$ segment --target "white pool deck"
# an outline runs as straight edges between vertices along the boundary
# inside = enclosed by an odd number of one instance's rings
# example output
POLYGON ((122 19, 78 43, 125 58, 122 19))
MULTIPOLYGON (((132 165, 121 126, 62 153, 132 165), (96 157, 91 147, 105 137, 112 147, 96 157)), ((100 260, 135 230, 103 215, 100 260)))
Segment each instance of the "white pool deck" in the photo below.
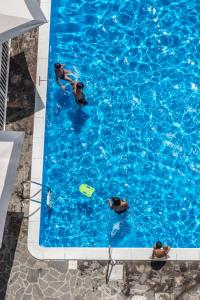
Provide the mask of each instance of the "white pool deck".
MULTIPOLYGON (((32 181, 42 184, 44 148, 45 115, 46 111, 47 78, 48 66, 49 41, 50 25, 50 17, 51 1, 47 0, 41 0, 41 7, 48 21, 48 23, 40 27, 39 32, 38 51, 36 88, 37 92, 35 104, 34 126, 33 141, 32 165, 31 180, 32 181), (41 101, 44 107, 41 110, 41 101)), ((109 258, 108 248, 71 248, 43 247, 39 245, 40 223, 40 219, 41 193, 38 193, 36 196, 31 198, 29 209, 29 215, 28 238, 28 248, 30 253, 37 259, 53 259, 60 260, 58 259, 77 260, 108 260, 109 258)), ((149 260, 152 253, 152 248, 112 248, 111 252, 112 254, 112 258, 116 260, 126 260, 141 261, 149 260)), ((200 260, 200 248, 175 248, 170 251, 168 260, 177 261, 188 260, 192 261, 196 260, 200 260)), ((31 196, 38 192, 41 188, 38 184, 31 183, 31 196)))

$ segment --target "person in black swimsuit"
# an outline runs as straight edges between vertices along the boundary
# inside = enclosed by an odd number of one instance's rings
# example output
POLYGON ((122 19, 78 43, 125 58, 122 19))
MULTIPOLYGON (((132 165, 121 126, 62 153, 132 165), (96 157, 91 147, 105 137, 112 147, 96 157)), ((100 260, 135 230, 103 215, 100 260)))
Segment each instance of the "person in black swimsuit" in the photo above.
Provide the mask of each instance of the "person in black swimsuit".
POLYGON ((76 82, 76 80, 73 84, 73 91, 76 103, 81 106, 84 106, 88 104, 88 103, 83 92, 84 86, 85 85, 81 82, 76 82))
POLYGON ((65 90, 65 86, 60 82, 60 80, 64 80, 69 82, 73 84, 74 82, 71 78, 66 75, 73 75, 73 74, 70 70, 66 70, 64 69, 64 65, 59 63, 55 63, 57 64, 54 64, 54 67, 56 79, 57 84, 64 90, 65 90))
POLYGON ((110 208, 114 210, 116 213, 120 214, 124 212, 128 209, 128 205, 125 198, 121 200, 119 199, 121 198, 115 197, 111 197, 113 198, 108 200, 108 201, 110 208))

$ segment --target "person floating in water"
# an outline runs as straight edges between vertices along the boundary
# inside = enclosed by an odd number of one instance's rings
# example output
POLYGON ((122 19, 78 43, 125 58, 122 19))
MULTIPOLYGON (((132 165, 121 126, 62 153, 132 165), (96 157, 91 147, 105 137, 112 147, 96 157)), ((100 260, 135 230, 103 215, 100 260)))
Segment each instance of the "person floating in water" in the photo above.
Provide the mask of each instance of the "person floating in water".
POLYGON ((81 82, 78 82, 74 81, 73 84, 73 92, 75 99, 76 103, 81 106, 84 106, 88 104, 88 103, 83 92, 84 86, 85 85, 81 82))
POLYGON ((128 209, 128 205, 125 198, 121 200, 119 199, 121 198, 115 197, 111 197, 113 198, 108 200, 108 201, 110 208, 114 210, 116 213, 120 214, 124 212, 128 209))
POLYGON ((162 246, 162 243, 159 241, 158 240, 153 248, 153 251, 151 259, 152 258, 156 258, 154 257, 161 258, 167 258, 168 256, 169 250, 170 252, 170 247, 168 246, 162 246))
POLYGON ((56 79, 57 84, 64 90, 65 90, 65 86, 63 85, 62 84, 60 80, 64 80, 70 82, 72 84, 75 82, 69 77, 66 75, 74 75, 70 70, 66 70, 64 69, 64 65, 59 63, 55 63, 54 66, 55 73, 56 79))

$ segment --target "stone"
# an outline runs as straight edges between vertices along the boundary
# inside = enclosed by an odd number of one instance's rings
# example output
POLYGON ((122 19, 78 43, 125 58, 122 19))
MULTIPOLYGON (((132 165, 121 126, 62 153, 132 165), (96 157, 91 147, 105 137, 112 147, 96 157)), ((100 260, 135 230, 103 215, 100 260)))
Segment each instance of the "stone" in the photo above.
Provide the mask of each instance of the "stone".
POLYGON ((139 282, 142 284, 144 284, 147 279, 147 273, 143 273, 141 277, 139 278, 139 282))
POLYGON ((40 279, 41 278, 42 278, 46 276, 49 272, 49 270, 45 269, 39 269, 38 271, 40 279))
POLYGON ((150 300, 148 299, 147 299, 145 295, 135 295, 131 297, 131 300, 150 300))
POLYGON ((196 295, 196 296, 191 295, 187 298, 190 300, 199 300, 200 299, 199 296, 196 295))
POLYGON ((49 287, 44 291, 45 296, 54 296, 55 292, 55 290, 53 288, 49 287))
POLYGON ((125 299, 124 296, 123 296, 119 294, 117 295, 116 296, 116 300, 124 300, 125 299))
POLYGON ((54 296, 55 297, 63 297, 61 296, 65 295, 62 291, 58 289, 55 293, 54 296))
POLYGON ((149 265, 145 265, 144 268, 144 272, 148 273, 151 272, 151 266, 149 265))
POLYGON ((17 290, 19 290, 23 285, 21 281, 20 283, 18 279, 18 281, 14 283, 10 286, 10 293, 13 295, 15 295, 17 290))
POLYGON ((50 269, 50 273, 49 271, 50 276, 54 277, 56 279, 57 281, 57 279, 60 275, 60 274, 57 270, 51 269, 50 269))
POLYGON ((70 293, 66 294, 60 297, 60 300, 73 300, 70 294, 68 294, 70 293))
POLYGON ((87 277, 86 277, 84 282, 85 286, 89 287, 90 285, 91 287, 91 279, 87 277))
POLYGON ((144 265, 141 265, 137 266, 136 264, 136 268, 137 272, 142 273, 143 273, 145 268, 144 265))
POLYGON ((67 282, 61 289, 61 291, 65 293, 69 292, 70 288, 69 284, 67 282))
POLYGON ((38 285, 34 284, 33 286, 33 290, 32 294, 33 300, 38 300, 38 299, 42 300, 43 299, 43 295, 41 290, 38 285))
POLYGON ((43 280, 48 281, 46 282, 53 281, 57 281, 57 278, 52 276, 52 275, 48 273, 49 274, 46 274, 43 278, 43 280))
POLYGON ((84 300, 84 298, 80 295, 76 295, 78 296, 75 296, 74 300, 84 300))
POLYGON ((51 282, 50 280, 49 285, 49 286, 53 288, 55 290, 61 289, 59 288, 64 285, 64 283, 59 281, 51 282))
POLYGON ((144 294, 148 289, 147 285, 141 285, 136 283, 134 286, 134 287, 131 288, 131 292, 134 294, 144 294))
POLYGON ((66 261, 49 261, 48 264, 49 267, 58 271, 62 273, 67 273, 68 269, 68 265, 66 261))
POLYGON ((76 277, 74 276, 70 278, 70 287, 73 287, 74 288, 76 284, 76 277))
POLYGON ((19 275, 21 279, 25 280, 26 276, 27 277, 25 273, 20 272, 20 274, 19 275))
POLYGON ((170 281, 170 280, 169 276, 165 275, 164 274, 161 278, 161 283, 165 283, 169 281, 170 281))
MULTIPOLYGON (((95 294, 90 291, 88 291, 86 297, 87 300, 96 300, 99 299, 95 297, 95 294)), ((101 299, 106 299, 104 298, 103 298, 101 299)))
POLYGON ((174 278, 176 286, 178 286, 182 284, 184 280, 184 277, 180 276, 176 276, 178 277, 175 277, 175 280, 174 278))
POLYGON ((154 291, 151 290, 151 291, 146 292, 145 295, 147 299, 148 300, 155 300, 155 295, 154 291))
MULTIPOLYGON (((29 267, 33 268, 35 264, 35 260, 34 257, 30 256, 29 255, 27 261, 29 267)), ((22 260, 22 265, 24 262, 25 257, 27 257, 26 255, 23 255, 22 260)))
POLYGON ((24 296, 20 299, 25 300, 31 300, 32 299, 32 295, 30 295, 24 294, 26 295, 22 295, 24 296))
POLYGON ((47 269, 48 268, 48 264, 47 263, 43 261, 39 261, 37 260, 34 265, 34 268, 42 270, 43 269, 47 269))
POLYGON ((83 297, 85 297, 87 293, 86 289, 87 290, 86 288, 82 288, 80 289, 79 290, 79 294, 83 297))
POLYGON ((165 293, 156 293, 155 296, 155 300, 174 300, 174 295, 173 294, 165 293))
POLYGON ((21 300, 23 293, 24 295, 25 288, 24 287, 20 288, 16 293, 15 296, 16 300, 21 300))
POLYGON ((45 300, 60 300, 60 296, 59 298, 51 297, 45 297, 45 300))
POLYGON ((32 292, 32 288, 33 288, 32 284, 30 284, 26 287, 25 292, 25 294, 31 294, 32 292))
POLYGON ((76 288, 80 288, 82 284, 82 281, 79 277, 76 282, 76 288))
POLYGON ((27 281, 31 283, 34 283, 38 281, 39 274, 38 270, 30 269, 29 269, 27 277, 27 281))
POLYGON ((13 276, 11 276, 9 281, 11 285, 13 283, 14 283, 18 280, 19 274, 19 272, 15 272, 17 273, 13 273, 13 276))
POLYGON ((58 278, 58 281, 65 281, 66 280, 67 282, 68 278, 68 274, 64 275, 65 274, 61 274, 58 278))
POLYGON ((180 268, 181 272, 185 272, 188 271, 188 264, 185 262, 180 262, 180 268))
POLYGON ((39 285, 41 290, 45 290, 48 286, 48 283, 44 280, 40 278, 39 279, 39 285))
POLYGON ((176 272, 180 272, 180 265, 178 263, 174 263, 174 271, 176 272))

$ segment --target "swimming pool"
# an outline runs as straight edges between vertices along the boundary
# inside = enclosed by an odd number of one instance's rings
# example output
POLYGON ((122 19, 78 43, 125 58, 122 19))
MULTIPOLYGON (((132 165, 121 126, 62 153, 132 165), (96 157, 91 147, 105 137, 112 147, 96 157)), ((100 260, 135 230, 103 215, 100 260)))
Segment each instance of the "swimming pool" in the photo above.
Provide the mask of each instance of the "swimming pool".
POLYGON ((195 248, 200 246, 199 191, 200 155, 199 150, 199 55, 200 45, 199 41, 200 25, 198 18, 200 6, 196 1, 135 1, 82 1, 79 5, 74 1, 52 1, 47 108, 46 113, 45 148, 43 182, 53 190, 53 210, 49 212, 46 206, 46 190, 43 191, 40 233, 40 245, 47 247, 106 247, 110 244, 114 247, 132 248, 141 247, 151 247, 157 239, 169 244, 175 248, 195 248), (65 93, 57 86, 54 79, 53 66, 54 62, 64 62, 67 69, 72 69, 86 86, 85 91, 89 104, 85 109, 76 108, 69 86, 65 93), (107 198, 114 195, 125 196, 129 204, 129 211, 119 216, 108 208, 107 198), (78 188, 81 183, 87 183, 95 188, 94 196, 89 199, 79 193, 78 188))

